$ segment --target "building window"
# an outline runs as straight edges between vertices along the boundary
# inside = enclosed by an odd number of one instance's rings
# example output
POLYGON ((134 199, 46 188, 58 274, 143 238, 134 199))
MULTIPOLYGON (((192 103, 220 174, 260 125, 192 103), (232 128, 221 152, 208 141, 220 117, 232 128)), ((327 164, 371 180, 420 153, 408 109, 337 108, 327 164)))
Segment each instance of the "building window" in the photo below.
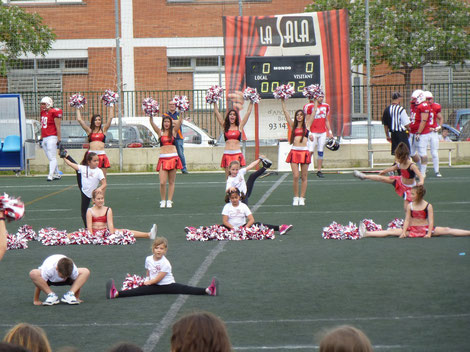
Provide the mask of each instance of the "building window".
POLYGON ((169 58, 168 61, 168 68, 191 68, 191 58, 183 57, 177 57, 175 58, 169 58))
POLYGON ((52 4, 57 3, 55 4, 70 3, 83 3, 83 0, 2 0, 2 3, 5 4, 23 5, 40 4, 52 4))

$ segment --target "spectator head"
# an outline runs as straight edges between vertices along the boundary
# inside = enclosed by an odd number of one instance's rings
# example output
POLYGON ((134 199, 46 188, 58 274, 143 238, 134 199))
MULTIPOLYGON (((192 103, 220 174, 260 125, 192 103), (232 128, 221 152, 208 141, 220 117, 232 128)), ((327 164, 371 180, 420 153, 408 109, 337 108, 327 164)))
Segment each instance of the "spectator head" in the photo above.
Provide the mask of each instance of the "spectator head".
POLYGON ((403 96, 398 92, 394 92, 392 95, 392 100, 397 100, 403 96))
POLYGON ((24 347, 28 350, 32 352, 52 352, 47 336, 44 330, 37 326, 25 323, 20 323, 15 326, 8 331, 4 338, 4 342, 6 342, 24 347))
POLYGON ((126 342, 122 342, 115 345, 108 350, 108 352, 143 352, 143 350, 138 346, 132 343, 126 342))
POLYGON ((222 320, 211 313, 207 312, 200 312, 187 315, 178 320, 173 326, 171 340, 171 352, 231 352, 231 343, 225 325, 222 320))
POLYGON ((369 338, 360 330, 351 326, 343 325, 328 331, 321 340, 319 350, 321 352, 372 352, 373 350, 369 338))

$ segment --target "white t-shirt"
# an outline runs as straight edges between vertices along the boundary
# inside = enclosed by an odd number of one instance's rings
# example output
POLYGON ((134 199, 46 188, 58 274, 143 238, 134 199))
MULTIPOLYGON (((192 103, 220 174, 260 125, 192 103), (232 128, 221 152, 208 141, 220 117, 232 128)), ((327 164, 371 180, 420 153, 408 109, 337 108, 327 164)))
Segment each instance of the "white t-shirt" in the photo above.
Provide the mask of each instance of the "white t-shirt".
POLYGON ((82 186, 81 190, 87 197, 92 198, 92 193, 98 186, 101 180, 105 178, 103 171, 99 168, 92 169, 87 166, 83 165, 79 165, 79 169, 78 171, 81 175, 82 186))
POLYGON ((172 272, 172 266, 168 260, 164 255, 160 260, 156 261, 154 260, 153 255, 149 255, 151 256, 146 257, 145 263, 145 267, 149 272, 149 279, 153 279, 161 272, 166 272, 166 274, 161 281, 156 284, 158 285, 166 285, 171 284, 175 282, 172 272))
MULTIPOLYGON (((41 272, 41 276, 45 281, 56 282, 62 282, 66 280, 59 276, 57 269, 57 265, 60 259, 66 257, 65 255, 57 254, 56 255, 52 255, 46 258, 42 265, 38 268, 41 272)), ((73 264, 73 270, 70 277, 73 281, 78 277, 78 270, 75 264, 73 264)))
POLYGON ((229 188, 233 187, 237 188, 241 193, 242 191, 245 195, 247 191, 246 181, 245 183, 245 178, 244 178, 247 172, 247 168, 242 168, 235 177, 229 176, 228 176, 226 184, 226 192, 229 188))
POLYGON ((239 202, 239 206, 235 207, 230 203, 226 204, 223 209, 222 214, 228 216, 228 221, 231 225, 235 227, 239 227, 247 223, 247 217, 252 214, 250 210, 246 204, 239 202))

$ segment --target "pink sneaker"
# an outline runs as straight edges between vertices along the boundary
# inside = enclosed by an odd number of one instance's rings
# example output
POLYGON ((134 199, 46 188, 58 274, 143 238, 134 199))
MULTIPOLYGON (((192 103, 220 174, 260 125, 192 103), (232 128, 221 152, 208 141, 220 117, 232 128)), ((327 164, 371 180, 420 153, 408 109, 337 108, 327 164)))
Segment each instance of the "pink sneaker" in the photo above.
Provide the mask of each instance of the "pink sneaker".
POLYGON ((118 292, 115 286, 114 281, 115 280, 111 279, 106 283, 106 298, 109 299, 113 299, 117 297, 118 292))
POLYGON ((290 225, 284 224, 280 226, 279 231, 280 235, 284 235, 285 234, 293 228, 293 225, 290 225))
POLYGON ((213 296, 217 296, 219 294, 218 289, 218 285, 219 283, 217 278, 215 277, 214 277, 211 282, 211 283, 208 288, 210 292, 209 296, 210 295, 213 296))

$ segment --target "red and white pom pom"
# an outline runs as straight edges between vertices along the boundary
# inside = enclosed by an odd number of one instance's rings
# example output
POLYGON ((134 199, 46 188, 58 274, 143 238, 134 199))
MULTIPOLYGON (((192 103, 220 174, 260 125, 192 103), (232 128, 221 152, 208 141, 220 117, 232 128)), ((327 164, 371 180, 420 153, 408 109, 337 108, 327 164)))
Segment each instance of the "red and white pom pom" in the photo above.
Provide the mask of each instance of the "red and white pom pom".
POLYGON ((17 232, 17 236, 20 236, 24 238, 28 241, 38 240, 36 233, 30 225, 24 225, 20 227, 17 232))
POLYGON ((380 231, 382 230, 382 226, 380 224, 376 224, 372 219, 363 219, 362 221, 364 224, 366 228, 366 231, 370 232, 375 231, 380 231))
POLYGON ((286 100, 290 98, 291 96, 295 94, 295 90, 294 89, 291 85, 287 84, 288 85, 281 85, 278 87, 276 89, 273 94, 275 99, 282 99, 286 100))
POLYGON ((208 227, 201 227, 197 228, 191 227, 186 227, 186 239, 189 241, 217 241, 228 240, 232 241, 247 240, 256 240, 275 239, 274 230, 270 229, 263 225, 258 226, 254 225, 249 228, 242 227, 229 230, 225 226, 217 225, 213 225, 208 227))
POLYGON ((48 246, 69 245, 69 241, 66 230, 60 231, 54 228, 48 227, 49 228, 44 228, 38 231, 38 239, 43 245, 48 246))
POLYGON ((138 275, 132 275, 128 274, 125 278, 122 286, 122 290, 128 290, 143 286, 144 282, 148 280, 148 278, 145 278, 138 275))
POLYGON ((256 104, 259 103, 260 99, 261 99, 259 94, 258 93, 256 88, 255 88, 248 87, 244 90, 243 95, 244 100, 249 100, 254 103, 256 104))
POLYGON ((157 115, 159 111, 159 104, 157 101, 150 97, 146 98, 145 98, 142 103, 142 108, 146 115, 152 117, 157 115))
POLYGON ((172 101, 173 102, 174 102, 176 106, 176 109, 181 112, 184 112, 189 110, 189 101, 187 97, 188 96, 181 96, 175 95, 172 101))
POLYGON ((356 240, 360 238, 358 229, 356 225, 350 222, 347 226, 342 225, 335 222, 333 222, 327 227, 323 227, 322 239, 349 240, 356 240))
POLYGON ((304 88, 303 93, 304 96, 310 100, 312 100, 316 99, 320 97, 324 97, 324 92, 320 85, 316 84, 312 84, 304 88))
POLYGON ((28 247, 28 239, 24 237, 21 235, 12 235, 8 234, 7 237, 7 250, 22 249, 27 249, 28 247))
POLYGON ((398 218, 396 218, 389 223, 388 222, 387 229, 399 229, 403 228, 404 223, 404 219, 398 218))
POLYGON ((78 93, 73 95, 72 95, 69 100, 69 105, 72 107, 79 109, 79 108, 83 108, 86 103, 87 103, 86 98, 78 93))
POLYGON ((25 211, 24 203, 18 198, 10 197, 8 194, 4 193, 4 195, 0 197, 0 210, 8 220, 13 221, 21 219, 24 215, 25 211))
POLYGON ((207 103, 212 104, 217 102, 222 98, 224 90, 223 88, 217 85, 213 85, 207 90, 205 99, 207 103))
POLYGON ((107 91, 106 89, 101 99, 106 106, 114 106, 114 105, 117 101, 119 97, 119 95, 113 91, 112 91, 108 89, 107 91))

